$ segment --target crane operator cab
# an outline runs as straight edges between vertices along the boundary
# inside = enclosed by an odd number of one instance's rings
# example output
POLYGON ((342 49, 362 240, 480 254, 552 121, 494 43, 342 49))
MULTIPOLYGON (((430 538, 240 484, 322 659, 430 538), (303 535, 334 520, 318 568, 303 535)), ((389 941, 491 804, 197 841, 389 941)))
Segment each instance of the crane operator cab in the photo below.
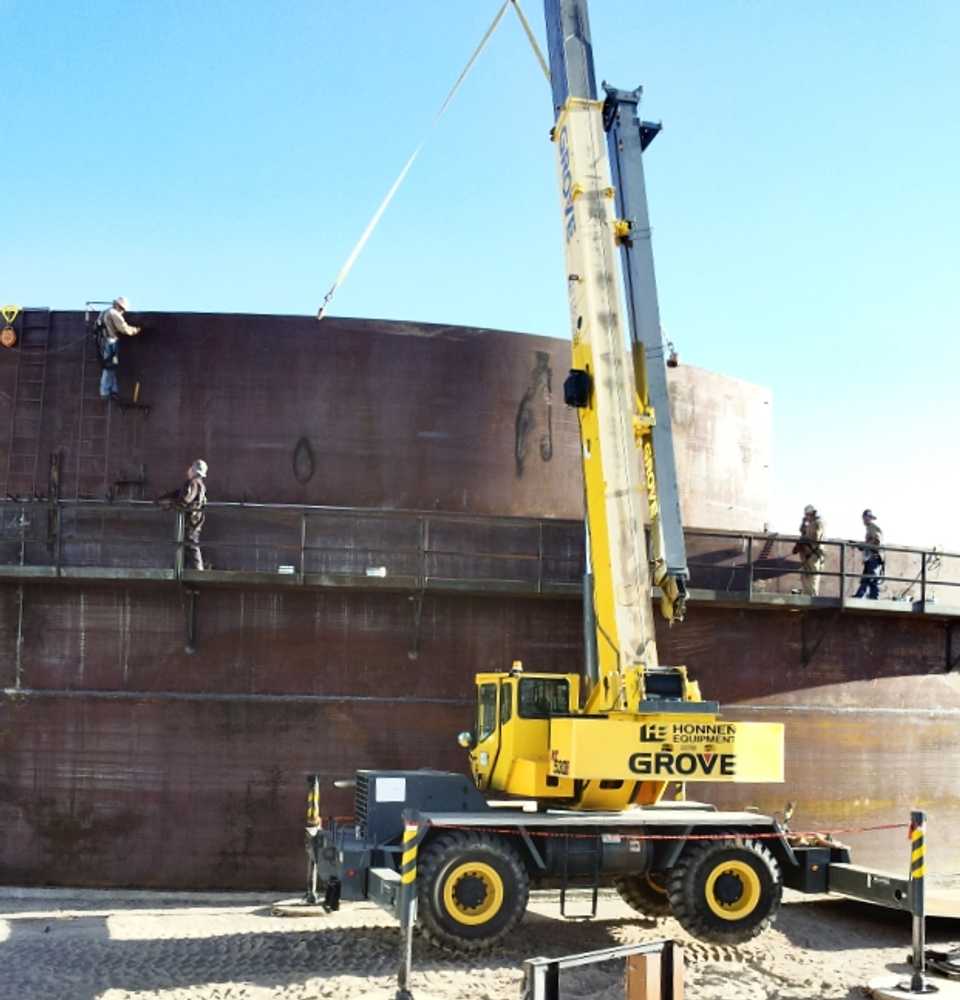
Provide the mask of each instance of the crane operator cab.
POLYGON ((577 674, 564 675, 524 673, 520 661, 514 661, 510 674, 496 673, 476 675, 477 701, 474 731, 459 734, 458 741, 469 753, 474 781, 480 791, 499 790, 515 795, 534 798, 569 799, 574 798, 574 783, 571 778, 550 774, 548 749, 551 723, 554 719, 569 717, 579 710, 580 678, 577 674))

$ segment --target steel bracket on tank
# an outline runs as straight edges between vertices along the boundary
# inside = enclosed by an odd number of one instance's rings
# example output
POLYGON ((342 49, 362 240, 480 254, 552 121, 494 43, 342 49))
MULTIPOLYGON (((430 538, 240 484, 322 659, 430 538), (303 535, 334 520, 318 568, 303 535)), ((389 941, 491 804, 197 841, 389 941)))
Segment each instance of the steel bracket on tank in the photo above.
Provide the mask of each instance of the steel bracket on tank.
POLYGON ((945 625, 945 667, 947 674, 955 671, 960 665, 960 643, 954 638, 954 630, 958 623, 954 621, 948 621, 945 625))
POLYGON ((186 634, 185 653, 192 654, 197 651, 198 643, 198 626, 199 592, 198 588, 192 587, 183 587, 186 627, 186 634))
POLYGON ((422 612, 424 596, 424 590, 422 586, 417 593, 407 598, 413 605, 413 618, 412 639, 410 647, 407 655, 410 660, 416 660, 419 656, 422 631, 421 627, 422 619, 422 612))

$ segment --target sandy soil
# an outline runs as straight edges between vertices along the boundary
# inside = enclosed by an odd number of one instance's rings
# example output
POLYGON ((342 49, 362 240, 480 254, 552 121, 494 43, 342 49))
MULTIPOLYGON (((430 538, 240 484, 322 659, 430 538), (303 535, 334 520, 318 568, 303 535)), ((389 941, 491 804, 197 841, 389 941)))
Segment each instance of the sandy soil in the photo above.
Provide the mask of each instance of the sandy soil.
MULTIPOLYGON (((391 920, 373 905, 348 904, 339 913, 322 917, 280 918, 271 916, 267 898, 239 903, 197 899, 76 893, 66 898, 0 892, 0 997, 22 1000, 124 1000, 130 998, 237 1000, 393 997, 400 935, 391 920)), ((685 942, 688 997, 694 1000, 806 1000, 861 997, 865 982, 890 970, 903 970, 910 939, 909 917, 846 901, 788 894, 775 928, 749 944, 736 948, 707 946, 690 940, 672 919, 645 925, 613 893, 603 893, 598 919, 590 922, 560 921, 554 894, 534 894, 528 914, 509 946, 488 957, 465 962, 438 952, 419 940, 415 943, 412 988, 415 1000, 517 1000, 525 957, 552 956, 666 937, 685 942)), ((930 944, 945 945, 960 942, 960 921, 930 920, 927 927, 930 944)), ((592 996, 606 993, 598 981, 592 996)))

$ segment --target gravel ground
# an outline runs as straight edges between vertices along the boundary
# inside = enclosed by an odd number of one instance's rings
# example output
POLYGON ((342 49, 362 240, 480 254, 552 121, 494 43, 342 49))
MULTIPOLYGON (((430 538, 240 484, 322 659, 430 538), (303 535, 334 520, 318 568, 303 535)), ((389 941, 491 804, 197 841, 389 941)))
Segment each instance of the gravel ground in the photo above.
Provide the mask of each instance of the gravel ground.
MULTIPOLYGON (((0 999, 8 1000, 125 1000, 129 998, 236 1000, 393 997, 400 936, 395 924, 373 905, 346 903, 339 913, 318 917, 272 917, 268 897, 201 897, 77 892, 68 896, 0 890, 0 999)), ((910 918, 846 901, 788 894, 775 928, 747 945, 734 948, 704 945, 691 940, 672 919, 653 924, 638 919, 613 893, 603 893, 598 918, 589 922, 558 920, 556 894, 534 894, 527 917, 507 946, 484 958, 460 961, 416 940, 411 987, 415 1000, 517 1000, 525 957, 552 956, 666 937, 685 944, 687 995, 692 1000, 805 1000, 860 997, 866 981, 891 970, 901 970, 910 942, 910 918)), ((929 943, 946 946, 960 941, 960 921, 929 920, 929 943)), ((574 992, 585 997, 616 995, 598 980, 574 992)))

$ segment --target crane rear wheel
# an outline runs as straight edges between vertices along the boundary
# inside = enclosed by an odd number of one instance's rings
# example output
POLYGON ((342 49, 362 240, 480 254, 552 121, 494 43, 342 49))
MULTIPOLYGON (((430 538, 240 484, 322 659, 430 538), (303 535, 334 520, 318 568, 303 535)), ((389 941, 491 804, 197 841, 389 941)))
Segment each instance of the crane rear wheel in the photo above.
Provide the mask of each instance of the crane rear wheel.
POLYGON ((672 911, 666 885, 666 874, 658 872, 649 872, 640 874, 623 875, 616 878, 614 884, 621 898, 632 908, 642 915, 650 917, 665 917, 670 915, 672 911))
POLYGON ((529 875, 518 852, 504 839, 488 834, 455 832, 438 837, 421 850, 418 868, 418 921, 425 936, 438 946, 447 950, 476 952, 490 947, 509 933, 525 913, 529 892, 529 875))
POLYGON ((752 939, 769 926, 779 909, 782 893, 782 883, 778 865, 771 853, 757 841, 732 837, 717 841, 691 842, 669 875, 668 892, 674 916, 691 935, 705 941, 724 944, 738 944, 752 939))

